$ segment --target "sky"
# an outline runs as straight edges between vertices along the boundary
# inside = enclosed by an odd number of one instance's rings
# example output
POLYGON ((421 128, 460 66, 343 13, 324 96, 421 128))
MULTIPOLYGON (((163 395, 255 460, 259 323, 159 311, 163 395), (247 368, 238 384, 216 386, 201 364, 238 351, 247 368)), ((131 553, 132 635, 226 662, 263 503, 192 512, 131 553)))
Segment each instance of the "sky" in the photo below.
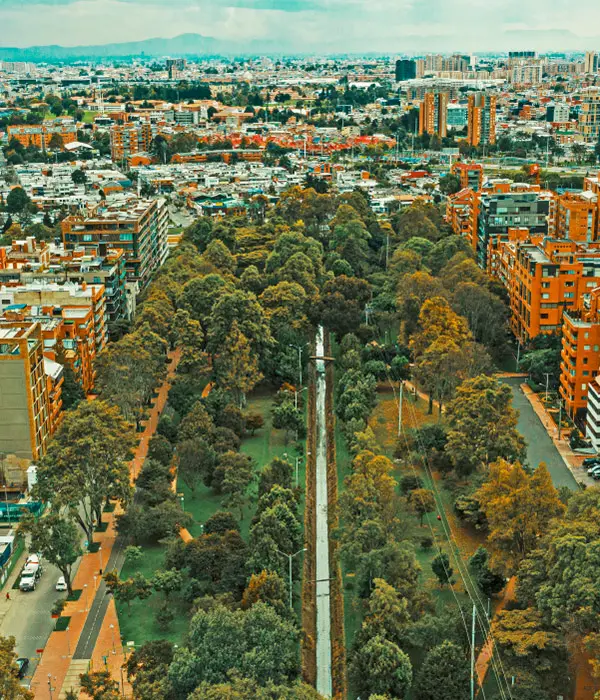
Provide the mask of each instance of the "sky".
POLYGON ((405 51, 454 50, 477 52, 529 48, 540 50, 571 50, 600 49, 600 0, 0 0, 0 46, 24 46, 54 44, 70 46, 133 41, 156 37, 171 37, 184 33, 196 33, 231 42, 263 42, 305 52, 346 51, 401 52, 405 51))

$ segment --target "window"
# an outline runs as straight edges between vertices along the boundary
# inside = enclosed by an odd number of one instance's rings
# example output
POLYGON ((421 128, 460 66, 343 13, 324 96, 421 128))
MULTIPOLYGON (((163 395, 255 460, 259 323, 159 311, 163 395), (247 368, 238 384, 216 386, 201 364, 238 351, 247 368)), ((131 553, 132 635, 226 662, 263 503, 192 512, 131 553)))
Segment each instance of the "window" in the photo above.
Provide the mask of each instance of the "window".
POLYGON ((584 351, 589 351, 591 348, 591 346, 589 345, 584 345, 583 347, 584 351))
POLYGON ((566 292, 568 293, 564 293, 564 298, 565 298, 569 299, 574 298, 574 293, 572 292, 566 292))
POLYGON ((549 299, 550 297, 551 296, 547 293, 543 293, 542 295, 542 299, 549 299))
POLYGON ((581 389, 582 391, 586 391, 587 389, 587 383, 586 385, 585 383, 581 385, 581 389))
POLYGON ((94 239, 93 238, 91 234, 84 234, 83 237, 83 241, 86 242, 90 242, 94 239))
POLYGON ((131 233, 127 233, 123 234, 123 233, 119 235, 119 240, 122 241, 133 241, 133 234, 131 233))

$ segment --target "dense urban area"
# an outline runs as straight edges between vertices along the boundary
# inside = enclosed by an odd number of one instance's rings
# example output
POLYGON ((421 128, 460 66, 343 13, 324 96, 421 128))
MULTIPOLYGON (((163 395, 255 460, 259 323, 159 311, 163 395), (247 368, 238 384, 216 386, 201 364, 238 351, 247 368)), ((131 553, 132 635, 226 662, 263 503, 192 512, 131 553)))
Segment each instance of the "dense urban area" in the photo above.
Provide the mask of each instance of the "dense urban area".
POLYGON ((8 58, 0 59, 0 696, 11 699, 266 700, 593 700, 600 697, 600 355, 600 52, 583 52, 245 58, 145 53, 99 57, 32 54, 8 58))

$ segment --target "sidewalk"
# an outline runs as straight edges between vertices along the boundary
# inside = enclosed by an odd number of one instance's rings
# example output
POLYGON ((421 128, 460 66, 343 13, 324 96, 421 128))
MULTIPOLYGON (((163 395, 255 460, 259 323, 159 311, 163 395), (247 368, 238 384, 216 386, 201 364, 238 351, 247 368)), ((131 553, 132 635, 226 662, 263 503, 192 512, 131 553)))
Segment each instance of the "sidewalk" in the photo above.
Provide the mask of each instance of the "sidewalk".
POLYGON ((554 444, 565 464, 577 482, 582 482, 589 486, 594 486, 596 483, 581 466, 585 456, 573 452, 570 447, 568 437, 569 433, 568 429, 562 429, 559 437, 558 428, 554 421, 547 411, 539 396, 525 383, 520 386, 524 394, 529 401, 533 409, 546 429, 554 444))
MULTIPOLYGON (((122 512, 119 507, 113 512, 104 514, 103 521, 109 523, 106 532, 94 534, 94 542, 101 543, 101 553, 88 553, 83 556, 73 583, 73 588, 83 590, 79 600, 67 603, 62 616, 71 616, 68 631, 51 633, 31 683, 36 700, 55 700, 62 697, 79 680, 79 675, 87 670, 91 663, 96 670, 105 666, 103 657, 107 657, 107 665, 114 679, 121 683, 120 667, 124 661, 119 628, 114 602, 110 601, 102 620, 94 620, 94 625, 101 623, 91 659, 72 659, 95 599, 95 593, 101 581, 100 569, 104 570, 112 554, 116 539, 116 515, 122 512), (117 654, 113 654, 113 634, 117 654), (48 683, 49 677, 52 685, 51 690, 48 683)), ((180 357, 180 349, 169 353, 170 362, 165 380, 159 390, 130 466, 132 484, 140 471, 147 454, 149 441, 154 434, 161 414, 166 404, 170 383, 174 376, 180 357)))

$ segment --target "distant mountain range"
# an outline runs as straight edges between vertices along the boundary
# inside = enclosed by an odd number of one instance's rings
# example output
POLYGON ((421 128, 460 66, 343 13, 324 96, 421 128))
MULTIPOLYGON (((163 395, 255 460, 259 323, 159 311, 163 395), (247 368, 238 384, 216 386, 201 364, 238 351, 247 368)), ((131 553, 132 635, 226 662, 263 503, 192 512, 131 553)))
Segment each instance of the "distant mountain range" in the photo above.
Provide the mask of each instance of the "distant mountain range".
POLYGON ((154 57, 171 56, 175 57, 231 55, 239 54, 279 52, 278 47, 256 42, 245 43, 225 41, 192 33, 177 36, 173 38, 154 38, 141 41, 84 46, 62 46, 58 45, 34 46, 25 48, 7 47, 0 47, 0 60, 35 62, 70 62, 88 59, 94 60, 142 57, 154 57))
POLYGON ((129 59, 139 57, 151 58, 168 56, 183 57, 248 55, 333 54, 347 53, 362 54, 369 52, 373 54, 416 53, 459 51, 487 52, 529 49, 541 51, 580 51, 593 48, 600 49, 600 37, 580 37, 567 30, 513 30, 498 33, 493 45, 477 46, 472 39, 463 41, 464 47, 458 38, 450 35, 428 36, 411 35, 398 37, 392 46, 382 45, 376 40, 371 46, 366 39, 359 39, 349 44, 339 37, 332 37, 330 41, 316 46, 297 45, 289 36, 286 40, 274 40, 228 41, 193 33, 184 34, 171 38, 154 38, 140 41, 86 46, 69 46, 51 45, 22 48, 12 47, 0 47, 0 60, 36 62, 73 62, 83 60, 129 59))

